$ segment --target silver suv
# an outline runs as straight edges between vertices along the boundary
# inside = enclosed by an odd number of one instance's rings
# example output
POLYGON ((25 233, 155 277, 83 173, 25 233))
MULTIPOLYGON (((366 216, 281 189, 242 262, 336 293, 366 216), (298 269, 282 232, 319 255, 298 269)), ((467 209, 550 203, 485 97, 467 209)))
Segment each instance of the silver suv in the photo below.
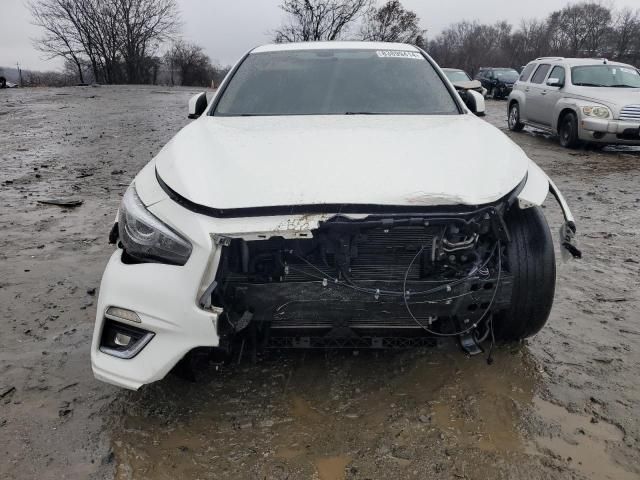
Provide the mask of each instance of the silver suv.
POLYGON ((601 145, 614 143, 640 145, 640 72, 631 65, 599 59, 584 59, 553 57, 543 57, 530 62, 523 70, 508 99, 508 125, 511 131, 520 131, 526 124, 559 135, 561 146, 572 148, 577 147, 582 141, 601 145))

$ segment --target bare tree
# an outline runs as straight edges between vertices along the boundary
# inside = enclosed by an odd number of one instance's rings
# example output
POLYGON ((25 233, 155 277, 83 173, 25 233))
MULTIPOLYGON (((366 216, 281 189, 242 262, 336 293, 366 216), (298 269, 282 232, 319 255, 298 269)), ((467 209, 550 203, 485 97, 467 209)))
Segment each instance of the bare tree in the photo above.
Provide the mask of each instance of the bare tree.
POLYGON ((415 12, 405 9, 399 0, 391 0, 378 9, 374 8, 370 9, 367 13, 366 17, 362 30, 362 38, 366 40, 388 42, 405 42, 414 44, 419 37, 423 39, 426 31, 419 26, 420 19, 415 12))
POLYGON ((171 75, 171 84, 175 82, 174 72, 178 72, 181 85, 198 86, 209 86, 215 76, 214 69, 209 58, 201 47, 195 44, 182 41, 176 41, 165 55, 164 60, 165 64, 169 67, 171 75))
POLYGON ((120 19, 119 25, 122 41, 121 51, 129 83, 144 83, 144 72, 141 67, 145 58, 154 53, 160 43, 172 37, 177 31, 179 24, 176 0, 117 0, 118 12, 120 19))
POLYGON ((640 11, 627 8, 617 13, 611 32, 610 47, 611 55, 620 59, 625 59, 632 62, 637 60, 640 55, 640 11))
POLYGON ((598 3, 590 2, 584 2, 567 6, 551 15, 549 21, 550 26, 553 26, 554 44, 556 53, 573 56, 585 55, 589 56, 598 54, 609 28, 611 17, 610 10, 598 3))
POLYGON ((176 0, 29 0, 29 5, 35 24, 43 28, 46 34, 36 41, 37 46, 51 56, 59 56, 70 59, 77 65, 79 77, 82 77, 82 63, 85 58, 91 63, 95 79, 109 83, 124 81, 131 83, 151 82, 158 64, 152 60, 158 46, 176 32, 179 23, 176 0))
POLYGON ((84 52, 84 47, 80 36, 68 14, 68 2, 64 0, 32 0, 27 5, 33 17, 33 23, 44 30, 44 35, 35 41, 36 47, 47 55, 49 59, 59 57, 73 62, 76 67, 80 83, 84 83, 84 79, 81 56, 84 52))
POLYGON ((346 32, 350 25, 362 17, 371 8, 372 0, 284 0, 280 7, 288 16, 287 22, 274 32, 274 38, 277 43, 304 41, 335 40, 340 39, 346 32))

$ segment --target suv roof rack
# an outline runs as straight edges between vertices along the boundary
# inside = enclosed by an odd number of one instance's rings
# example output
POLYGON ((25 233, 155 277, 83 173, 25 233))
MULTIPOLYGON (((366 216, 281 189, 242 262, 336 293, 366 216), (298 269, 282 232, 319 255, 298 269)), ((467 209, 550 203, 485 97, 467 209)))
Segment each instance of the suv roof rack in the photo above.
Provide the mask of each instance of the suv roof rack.
POLYGON ((562 60, 566 57, 552 56, 548 56, 550 57, 539 57, 535 59, 536 61, 541 60, 562 60))

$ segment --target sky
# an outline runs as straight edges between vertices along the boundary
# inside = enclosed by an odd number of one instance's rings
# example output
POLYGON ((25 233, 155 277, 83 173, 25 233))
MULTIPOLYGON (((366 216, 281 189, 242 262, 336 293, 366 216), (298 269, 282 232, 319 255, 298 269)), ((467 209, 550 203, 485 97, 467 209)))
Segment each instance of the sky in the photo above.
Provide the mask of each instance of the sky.
MULTIPOLYGON (((271 41, 271 32, 278 27, 284 18, 284 14, 278 7, 282 0, 177 0, 181 11, 182 36, 185 40, 195 42, 202 46, 213 60, 223 65, 232 64, 251 48, 271 41)), ((501 0, 458 0, 440 1, 418 0, 401 0, 405 7, 414 11, 419 15, 423 28, 427 28, 427 37, 431 38, 451 24, 463 20, 477 20, 484 23, 492 23, 499 20, 506 20, 517 26, 522 18, 543 18, 550 12, 561 8, 569 2, 562 0, 509 1, 501 0)), ((33 46, 32 39, 38 37, 39 29, 31 24, 30 15, 25 5, 25 0, 0 0, 0 66, 14 66, 18 61, 23 69, 44 70, 55 70, 61 68, 62 62, 58 60, 49 60, 33 46)), ((627 7, 640 8, 640 0, 611 0, 612 4, 618 8, 627 7)))

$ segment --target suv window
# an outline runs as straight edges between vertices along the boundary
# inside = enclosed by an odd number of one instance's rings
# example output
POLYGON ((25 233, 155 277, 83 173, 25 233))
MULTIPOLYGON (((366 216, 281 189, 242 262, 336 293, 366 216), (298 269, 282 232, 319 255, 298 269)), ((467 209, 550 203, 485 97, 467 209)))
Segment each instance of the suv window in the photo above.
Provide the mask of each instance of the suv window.
POLYGON ((535 63, 529 63, 523 70, 520 76, 519 80, 522 81, 527 81, 536 65, 535 63))
POLYGON ((554 78, 558 79, 560 83, 564 84, 565 80, 565 70, 563 66, 555 66, 552 70, 550 76, 549 74, 549 78, 554 78))
POLYGON ((546 76, 546 75, 549 70, 551 66, 548 64, 541 64, 537 69, 531 79, 531 83, 541 84, 546 76))

